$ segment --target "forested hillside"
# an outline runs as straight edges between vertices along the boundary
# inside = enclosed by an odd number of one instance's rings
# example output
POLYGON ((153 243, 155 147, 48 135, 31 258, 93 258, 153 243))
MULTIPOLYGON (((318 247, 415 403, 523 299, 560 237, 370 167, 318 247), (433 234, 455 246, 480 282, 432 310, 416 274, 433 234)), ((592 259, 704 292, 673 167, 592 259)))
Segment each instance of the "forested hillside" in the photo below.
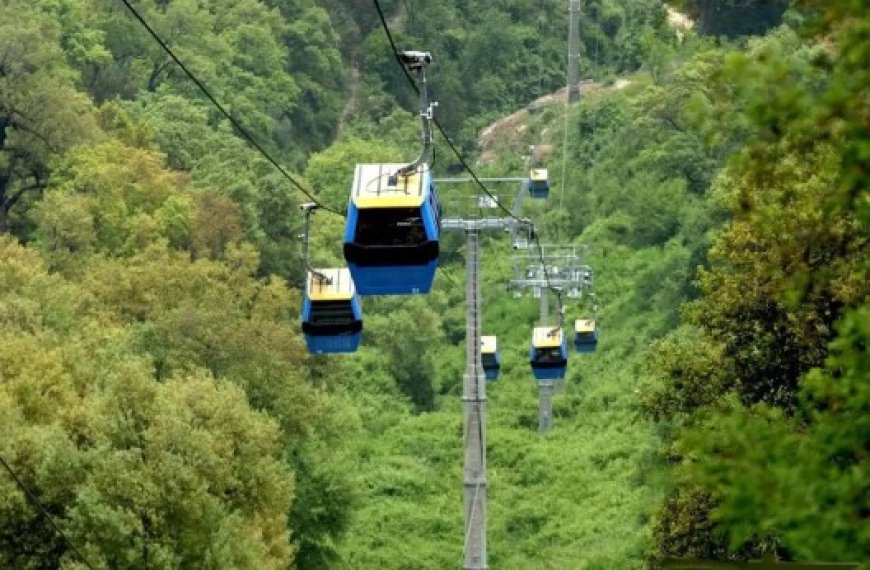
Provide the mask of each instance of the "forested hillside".
MULTIPOLYGON (((415 96, 394 58, 374 3, 367 0, 140 0, 130 3, 200 83, 199 87, 119 0, 0 0, 0 459, 0 566, 7 568, 441 568, 462 566, 462 373, 464 365, 464 245, 458 235, 445 236, 434 291, 426 296, 365 298, 364 346, 355 355, 309 357, 300 330, 302 187, 331 209, 344 209, 355 163, 411 161, 419 143, 415 96)), ((552 191, 547 203, 526 203, 545 242, 584 245, 595 273, 601 341, 595 354, 572 354, 564 391, 554 399, 554 430, 538 434, 536 387, 526 359, 538 302, 508 294, 511 248, 504 235, 484 239, 484 331, 500 337, 502 376, 488 387, 489 567, 575 569, 657 568, 668 558, 870 561, 870 419, 867 196, 869 19, 863 2, 848 0, 686 0, 667 3, 696 21, 692 30, 674 30, 660 0, 591 0, 582 3, 580 77, 590 80, 579 103, 532 105, 522 123, 491 140, 487 160, 477 161, 480 129, 565 85, 567 1, 384 0, 379 4, 400 48, 432 50, 435 58, 430 79, 441 125, 479 176, 525 176, 528 145, 546 148, 552 191)), ((341 266, 342 217, 317 211, 310 248, 317 266, 341 266)), ((461 172, 460 161, 439 138, 434 166, 437 175, 461 172)), ((569 299, 566 317, 581 318, 584 307, 569 299)))

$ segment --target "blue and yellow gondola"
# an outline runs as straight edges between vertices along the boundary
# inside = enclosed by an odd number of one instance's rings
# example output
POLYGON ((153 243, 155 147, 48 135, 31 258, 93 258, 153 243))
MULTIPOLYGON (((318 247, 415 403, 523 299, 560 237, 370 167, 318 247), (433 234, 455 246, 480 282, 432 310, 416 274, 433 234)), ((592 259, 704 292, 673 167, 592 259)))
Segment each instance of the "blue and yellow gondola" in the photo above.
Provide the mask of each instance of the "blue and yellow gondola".
POLYGON ((485 377, 489 381, 493 381, 497 379, 500 371, 500 356, 498 352, 497 341, 497 336, 481 336, 480 342, 481 358, 481 362, 485 377))
POLYGON ((534 375, 537 380, 556 380, 564 378, 566 372, 568 357, 568 350, 567 339, 561 327, 544 326, 534 328, 529 360, 534 375))
POLYGON ((432 284, 438 260, 441 208, 436 195, 428 165, 422 164, 408 175, 400 174, 403 164, 357 164, 349 203, 344 242, 344 254, 358 292, 362 295, 390 295, 428 293, 432 284))
POLYGON ((548 170, 537 168, 530 171, 528 186, 529 193, 532 198, 541 199, 546 199, 549 194, 548 170))
POLYGON ((595 319, 579 319, 575 321, 574 331, 574 343, 576 351, 584 353, 595 351, 598 343, 598 327, 595 319))
POLYGON ((344 353, 356 351, 361 341, 362 329, 362 314, 361 303, 349 270, 345 268, 322 269, 308 273, 306 287, 301 316, 303 333, 309 352, 313 354, 344 353))

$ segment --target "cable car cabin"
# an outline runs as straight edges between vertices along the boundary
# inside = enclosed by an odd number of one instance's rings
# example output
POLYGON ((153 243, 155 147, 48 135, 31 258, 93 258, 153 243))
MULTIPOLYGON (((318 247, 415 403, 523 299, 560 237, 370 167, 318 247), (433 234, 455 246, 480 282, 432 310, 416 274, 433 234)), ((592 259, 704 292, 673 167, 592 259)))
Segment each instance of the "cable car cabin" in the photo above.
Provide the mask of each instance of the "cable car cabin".
POLYGON ((575 349, 579 352, 595 352, 598 340, 598 329, 595 319, 579 319, 575 321, 575 328, 574 341, 575 349))
POLYGON ((492 381, 497 379, 500 371, 500 357, 497 348, 497 336, 481 336, 480 342, 481 358, 482 365, 486 379, 492 381))
POLYGON ((362 331, 362 313, 360 300, 356 292, 349 270, 345 268, 316 270, 319 275, 313 272, 308 272, 305 296, 303 300, 301 320, 303 332, 309 352, 313 354, 352 352, 356 351, 360 343, 362 331))
POLYGON ((441 210, 427 165, 421 165, 417 171, 407 176, 396 174, 403 164, 357 164, 349 203, 344 243, 344 254, 358 292, 362 295, 390 295, 428 293, 433 281, 438 259, 441 210))
POLYGON ((528 189, 532 198, 545 199, 548 197, 549 192, 548 173, 546 169, 534 169, 530 170, 528 189))
POLYGON ((530 362, 534 376, 538 380, 556 380, 564 378, 567 366, 568 352, 567 339, 560 327, 544 326, 542 327, 534 327, 532 345, 530 352, 530 362))

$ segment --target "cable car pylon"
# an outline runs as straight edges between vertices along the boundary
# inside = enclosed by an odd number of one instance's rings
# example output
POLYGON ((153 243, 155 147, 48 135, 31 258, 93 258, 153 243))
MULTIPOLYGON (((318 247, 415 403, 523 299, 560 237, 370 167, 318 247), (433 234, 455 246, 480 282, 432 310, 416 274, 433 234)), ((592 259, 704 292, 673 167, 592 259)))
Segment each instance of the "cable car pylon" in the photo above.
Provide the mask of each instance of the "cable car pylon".
MULTIPOLYGON (((464 430, 464 468, 463 472, 465 537, 464 544, 464 569, 469 570, 485 570, 488 566, 486 531, 487 509, 486 420, 486 381, 482 358, 482 332, 481 257, 480 236, 485 231, 509 232, 513 235, 522 230, 532 234, 533 228, 531 221, 514 216, 510 217, 484 216, 475 217, 450 216, 442 219, 442 230, 447 231, 460 231, 466 234, 466 365, 463 378, 464 430)), ((508 183, 520 182, 520 192, 528 192, 528 178, 481 178, 481 182, 508 183)), ((468 178, 444 178, 436 180, 440 184, 458 184, 470 182, 468 178)))

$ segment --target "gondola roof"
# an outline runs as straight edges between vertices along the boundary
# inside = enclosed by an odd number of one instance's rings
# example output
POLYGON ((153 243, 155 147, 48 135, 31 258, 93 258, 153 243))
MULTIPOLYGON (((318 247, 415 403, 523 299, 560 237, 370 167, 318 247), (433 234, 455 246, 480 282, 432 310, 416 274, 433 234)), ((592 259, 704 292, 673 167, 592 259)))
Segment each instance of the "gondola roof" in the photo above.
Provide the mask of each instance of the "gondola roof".
POLYGON ((546 182, 548 179, 548 169, 531 169, 529 177, 531 181, 536 182, 546 182))
POLYGON ((481 336, 481 354, 495 354, 497 351, 497 336, 481 336))
POLYGON ((418 166, 417 171, 409 175, 396 175, 399 169, 408 165, 399 163, 388 164, 357 164, 354 179, 351 195, 351 199, 356 207, 361 209, 376 208, 392 208, 419 207, 424 202, 426 189, 429 183, 430 173, 426 164, 418 166))
POLYGON ((533 347, 538 349, 545 348, 557 348, 561 346, 563 342, 563 333, 561 327, 549 326, 545 326, 541 327, 535 327, 533 333, 533 347))
POLYGON ((353 298, 355 294, 355 287, 350 272, 347 268, 332 268, 328 269, 318 269, 317 273, 329 279, 327 280, 313 272, 308 272, 307 289, 307 295, 313 301, 330 301, 349 300, 353 298))

